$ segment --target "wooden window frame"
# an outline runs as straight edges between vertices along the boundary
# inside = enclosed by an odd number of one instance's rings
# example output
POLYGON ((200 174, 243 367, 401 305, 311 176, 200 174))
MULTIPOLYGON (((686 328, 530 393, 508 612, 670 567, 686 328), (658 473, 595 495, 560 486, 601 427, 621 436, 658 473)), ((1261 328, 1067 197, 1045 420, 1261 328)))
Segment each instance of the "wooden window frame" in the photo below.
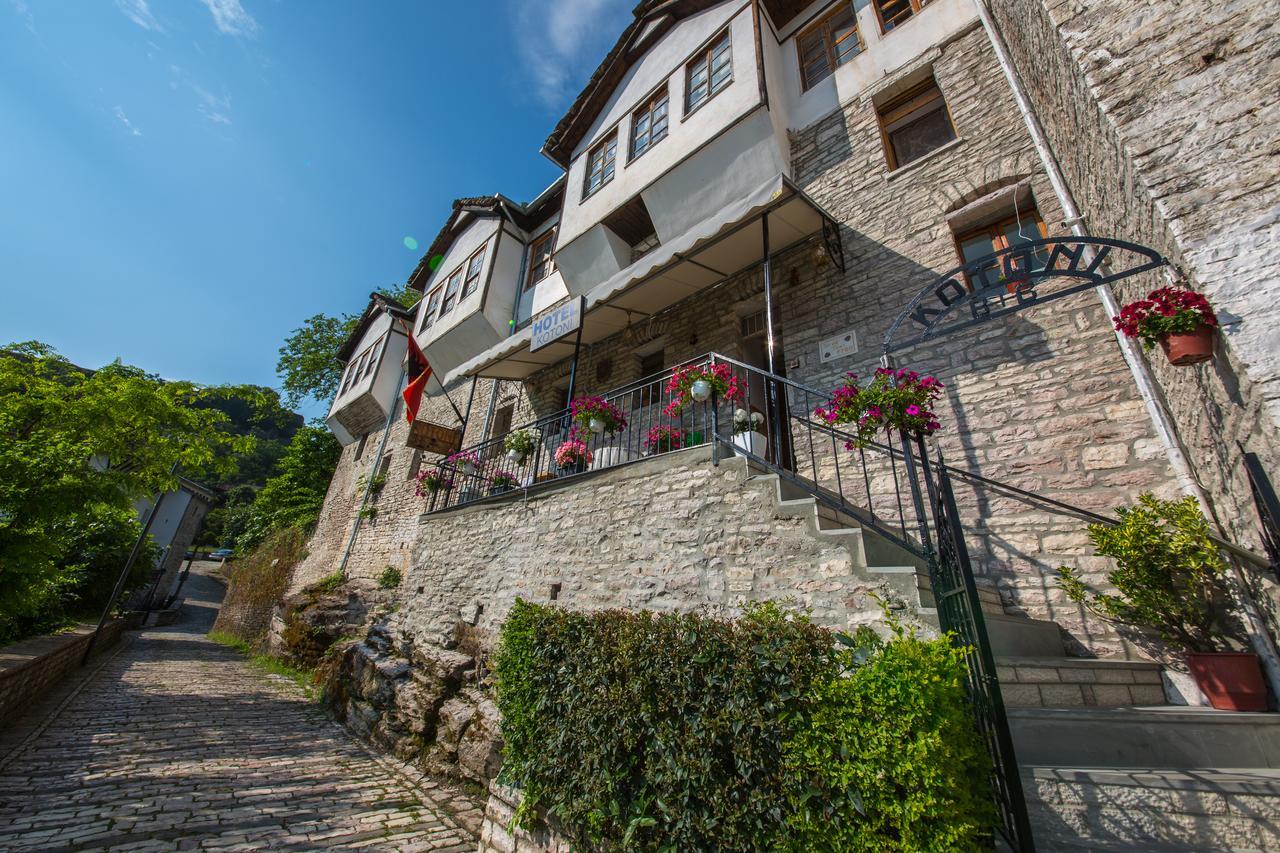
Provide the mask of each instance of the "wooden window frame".
POLYGON ((670 109, 669 88, 665 82, 636 109, 632 112, 630 138, 628 149, 628 162, 634 161, 667 137, 670 129, 670 109), (636 129, 640 120, 647 116, 649 121, 647 142, 642 150, 636 151, 637 136, 636 129), (654 120, 653 114, 660 105, 664 105, 665 109, 663 128, 661 134, 655 137, 653 132, 654 120))
POLYGON ((801 79, 802 91, 806 91, 818 83, 834 74, 836 69, 861 53, 865 48, 860 29, 857 24, 856 12, 849 0, 841 0, 819 15, 818 19, 797 35, 795 40, 798 65, 801 79), (802 47, 802 40, 820 31, 828 65, 826 73, 816 79, 808 80, 802 47), (851 35, 856 39, 857 49, 842 62, 837 61, 836 43, 832 37, 831 22, 842 12, 848 13, 854 23, 851 35))
POLYGON ((876 108, 877 119, 883 146, 890 171, 896 170, 919 160, 936 150, 936 148, 904 163, 899 162, 890 134, 910 123, 908 119, 918 118, 933 110, 933 102, 939 102, 952 132, 952 142, 959 137, 946 100, 934 76, 930 77, 890 100, 884 106, 876 108), (919 100, 931 90, 937 95, 923 101, 919 100))
POLYGON ((887 25, 881 9, 881 0, 872 0, 871 4, 874 10, 882 36, 887 33, 919 15, 923 8, 928 5, 931 0, 907 0, 910 7, 910 13, 900 17, 887 25))
POLYGON ((684 64, 684 109, 683 114, 686 118, 708 103, 717 95, 729 87, 734 80, 733 57, 733 41, 730 27, 726 27, 715 35, 684 64), (714 58, 717 46, 724 41, 729 58, 728 64, 729 74, 721 83, 718 88, 714 87, 712 81, 714 58), (699 68, 707 68, 707 94, 696 104, 691 103, 690 98, 692 91, 691 81, 693 72, 699 68))
POLYGON ((460 296, 464 275, 465 263, 452 270, 444 285, 444 294, 440 305, 439 317, 442 318, 450 312, 460 301, 460 296))
POLYGON ((587 151, 584 175, 583 201, 597 193, 613 180, 617 172, 617 159, 618 129, 616 126, 587 151), (601 182, 592 187, 592 177, 596 170, 593 164, 597 153, 601 153, 600 168, 601 182))
POLYGON ((551 275, 555 271, 554 250, 555 241, 559 226, 554 226, 536 238, 530 246, 530 262, 524 290, 529 290, 536 286, 539 282, 551 275), (545 264, 538 263, 538 251, 549 242, 552 250, 547 254, 545 264), (542 272, 538 274, 541 266, 542 272))
POLYGON ((440 283, 429 292, 425 301, 424 300, 423 318, 420 331, 424 331, 430 327, 435 321, 438 308, 443 296, 444 283, 440 283), (440 299, 435 298, 439 295, 440 299))
MULTIPOLYGON (((1017 213, 998 219, 988 220, 983 224, 967 228, 963 231, 953 232, 953 242, 957 257, 962 265, 968 263, 964 256, 963 247, 964 242, 978 236, 985 236, 991 238, 993 247, 996 252, 1009 248, 1009 244, 1003 232, 1007 226, 1017 224, 1019 219, 1034 226, 1042 239, 1047 238, 1048 234, 1047 227, 1033 199, 1029 198, 1017 206, 1017 213)), ((971 292, 976 289, 974 283, 966 273, 966 284, 971 292)))
POLYGON ((488 243, 486 240, 468 259, 464 265, 466 270, 461 293, 459 297, 459 303, 470 296, 477 290, 482 276, 488 243))

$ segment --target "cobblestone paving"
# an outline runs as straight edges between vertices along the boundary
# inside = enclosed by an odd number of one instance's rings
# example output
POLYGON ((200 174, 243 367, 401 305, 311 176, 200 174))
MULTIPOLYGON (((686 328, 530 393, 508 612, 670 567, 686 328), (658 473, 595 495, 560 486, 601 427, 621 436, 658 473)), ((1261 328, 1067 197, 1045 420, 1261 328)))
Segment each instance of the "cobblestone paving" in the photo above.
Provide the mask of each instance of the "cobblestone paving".
MULTIPOLYGON (((470 800, 362 747, 306 700, 300 689, 286 678, 264 674, 238 654, 205 638, 223 589, 213 578, 193 573, 187 585, 183 624, 133 635, 79 688, 52 720, 18 721, 32 732, 24 745, 0 757, 0 850, 346 849, 474 851, 480 814, 470 800)), ((31 713, 49 713, 46 702, 31 713)))

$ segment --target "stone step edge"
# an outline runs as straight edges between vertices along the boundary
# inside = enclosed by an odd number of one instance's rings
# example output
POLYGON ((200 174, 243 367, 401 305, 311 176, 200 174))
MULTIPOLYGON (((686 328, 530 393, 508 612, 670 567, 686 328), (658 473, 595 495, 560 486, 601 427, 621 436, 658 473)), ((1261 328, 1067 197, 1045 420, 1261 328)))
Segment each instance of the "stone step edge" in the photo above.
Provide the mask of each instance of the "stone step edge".
POLYGON ((1033 668, 1056 668, 1075 667, 1091 669, 1135 669, 1160 671, 1164 666, 1157 662, 1132 660, 1117 658, 1095 658, 1071 657, 1065 655, 1061 657, 1035 657, 999 656, 995 659, 997 666, 1007 666, 1033 668))
POLYGON ((1042 765, 1023 765, 1019 768, 1024 778, 1041 782, 1054 782, 1072 785, 1089 785, 1111 787, 1131 787, 1175 791, 1188 791, 1267 796, 1280 796, 1280 770, 1268 768, 1251 769, 1225 768, 1163 769, 1083 768, 1042 765))
POLYGON ((1155 706, 1103 707, 1072 707, 1060 708, 1038 707, 1020 707, 1008 709, 1008 716, 1012 722, 1022 718, 1067 722, 1076 719, 1091 723, 1106 722, 1112 724, 1174 724, 1253 725, 1280 726, 1280 713, 1221 711, 1204 706, 1160 705, 1155 706))

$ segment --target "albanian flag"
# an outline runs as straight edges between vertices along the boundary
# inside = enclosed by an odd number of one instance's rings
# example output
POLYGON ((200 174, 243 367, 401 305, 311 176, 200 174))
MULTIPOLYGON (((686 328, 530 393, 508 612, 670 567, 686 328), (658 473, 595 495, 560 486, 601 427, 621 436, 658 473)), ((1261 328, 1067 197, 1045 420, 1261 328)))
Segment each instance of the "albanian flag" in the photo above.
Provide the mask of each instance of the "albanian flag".
POLYGON ((402 321, 408 338, 408 352, 407 375, 409 381, 403 393, 406 409, 407 420, 411 425, 416 418, 427 382, 432 374, 432 369, 408 325, 402 321))

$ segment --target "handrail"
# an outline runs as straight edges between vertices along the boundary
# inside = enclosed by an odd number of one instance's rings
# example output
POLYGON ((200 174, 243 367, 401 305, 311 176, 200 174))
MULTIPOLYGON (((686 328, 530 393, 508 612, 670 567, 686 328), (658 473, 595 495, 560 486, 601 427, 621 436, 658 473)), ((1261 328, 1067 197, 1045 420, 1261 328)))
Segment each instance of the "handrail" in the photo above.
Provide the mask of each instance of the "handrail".
MULTIPOLYGON (((968 469, 955 467, 944 463, 940 458, 927 461, 932 467, 944 469, 949 474, 971 483, 976 483, 996 489, 1020 498, 1048 505, 1082 517, 1090 522, 1114 527, 1120 524, 1119 520, 1075 505, 979 474, 968 469)), ((1227 552, 1262 569, 1273 569, 1273 564, 1266 557, 1211 533, 1209 539, 1227 552)), ((760 374, 764 377, 790 386, 809 394, 817 395, 820 399, 830 394, 803 384, 715 353, 716 358, 760 374)), ((806 414, 806 422, 811 426, 827 430, 836 437, 848 441, 853 440, 853 435, 826 424, 809 419, 806 414)), ((897 457, 902 456, 902 450, 872 441, 867 446, 897 457)))

